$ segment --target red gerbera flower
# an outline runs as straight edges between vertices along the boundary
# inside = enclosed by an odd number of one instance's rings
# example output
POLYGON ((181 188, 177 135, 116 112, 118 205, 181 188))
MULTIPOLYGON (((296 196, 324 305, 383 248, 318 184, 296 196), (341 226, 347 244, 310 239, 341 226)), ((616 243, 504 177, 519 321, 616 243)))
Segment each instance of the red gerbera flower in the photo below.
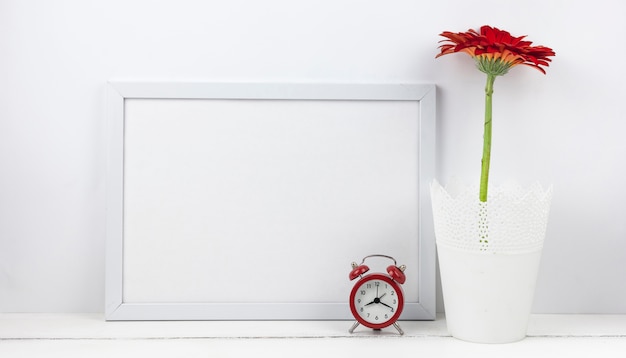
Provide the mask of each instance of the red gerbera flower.
POLYGON ((471 29, 466 32, 456 33, 446 31, 440 34, 447 39, 438 47, 442 50, 436 57, 459 52, 464 52, 470 55, 474 59, 479 70, 487 74, 487 83, 485 89, 485 114, 483 144, 483 157, 481 163, 480 190, 479 197, 482 202, 487 201, 488 182, 490 167, 491 139, 492 127, 492 99, 494 82, 496 77, 506 74, 511 67, 521 64, 533 67, 545 74, 545 70, 541 66, 549 67, 550 56, 555 56, 555 52, 550 48, 542 46, 531 46, 532 42, 523 40, 527 36, 513 37, 509 32, 488 26, 482 26, 479 32, 471 29))
POLYGON ((551 60, 548 56, 555 56, 555 52, 550 48, 543 46, 531 46, 532 42, 523 40, 527 36, 513 37, 509 32, 488 26, 482 26, 479 32, 471 29, 466 32, 455 33, 446 31, 439 35, 447 38, 440 47, 441 51, 436 57, 459 52, 465 52, 475 59, 478 69, 485 73, 498 76, 506 74, 511 67, 521 64, 533 67, 545 74, 545 70, 541 66, 548 67, 551 60))

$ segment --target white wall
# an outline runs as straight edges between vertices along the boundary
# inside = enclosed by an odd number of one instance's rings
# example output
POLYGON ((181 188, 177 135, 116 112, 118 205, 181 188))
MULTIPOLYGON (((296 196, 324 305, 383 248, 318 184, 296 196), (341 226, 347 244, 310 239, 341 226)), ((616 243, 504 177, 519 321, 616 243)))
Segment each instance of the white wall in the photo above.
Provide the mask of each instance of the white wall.
POLYGON ((438 35, 443 30, 462 31, 488 23, 519 35, 528 34, 531 41, 554 48, 557 55, 546 77, 531 68, 517 68, 496 81, 492 183, 516 179, 525 184, 533 180, 554 184, 555 193, 534 308, 534 312, 626 313, 626 186, 625 133, 623 40, 626 36, 626 5, 620 0, 572 1, 559 0, 491 1, 442 0, 434 1, 389 0, 385 1, 341 0, 295 1, 289 0, 167 1, 3 0, 0 4, 0 312, 102 312, 103 304, 105 186, 104 89, 108 79, 217 81, 422 82, 438 84, 438 173, 441 181, 456 176, 468 181, 477 181, 480 161, 484 76, 473 68, 472 60, 461 54, 435 60, 438 35))

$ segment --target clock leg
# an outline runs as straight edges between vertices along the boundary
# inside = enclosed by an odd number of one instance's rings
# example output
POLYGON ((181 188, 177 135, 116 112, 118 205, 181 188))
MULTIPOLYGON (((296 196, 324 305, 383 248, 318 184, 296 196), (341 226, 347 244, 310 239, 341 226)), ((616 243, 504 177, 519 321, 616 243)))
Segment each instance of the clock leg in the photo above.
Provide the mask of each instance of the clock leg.
POLYGON ((356 321, 355 322, 349 330, 349 333, 353 333, 356 328, 358 327, 359 323, 360 322, 356 321))
POLYGON ((401 336, 402 335, 405 333, 403 331, 397 323, 393 323, 393 326, 397 329, 401 336))

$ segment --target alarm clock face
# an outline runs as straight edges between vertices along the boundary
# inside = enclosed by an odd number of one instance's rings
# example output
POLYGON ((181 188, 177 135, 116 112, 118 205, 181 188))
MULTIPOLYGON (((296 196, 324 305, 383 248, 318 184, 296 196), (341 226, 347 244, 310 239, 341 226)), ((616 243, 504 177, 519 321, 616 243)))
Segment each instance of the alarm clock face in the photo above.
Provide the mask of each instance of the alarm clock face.
POLYGON ((384 328, 396 322, 402 311, 404 302, 402 289, 397 283, 388 276, 381 274, 370 274, 357 282, 352 291, 350 297, 350 307, 355 318, 362 324, 368 327, 376 329, 384 328))

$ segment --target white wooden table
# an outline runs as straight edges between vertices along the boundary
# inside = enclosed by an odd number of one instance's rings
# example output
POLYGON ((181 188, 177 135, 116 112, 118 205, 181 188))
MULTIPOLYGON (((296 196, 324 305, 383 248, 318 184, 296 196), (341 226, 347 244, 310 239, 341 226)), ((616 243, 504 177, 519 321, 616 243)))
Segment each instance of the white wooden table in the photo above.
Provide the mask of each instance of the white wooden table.
POLYGON ((626 357, 626 315, 532 315, 527 338, 517 343, 494 345, 468 343, 453 338, 447 333, 444 316, 434 321, 407 321, 399 323, 406 333, 400 337, 393 328, 376 333, 361 326, 352 334, 348 334, 351 321, 237 321, 217 322, 213 321, 157 322, 105 322, 101 314, 0 314, 0 358, 23 357, 256 357, 260 356, 283 357, 396 357, 406 356, 431 358, 438 357, 626 357))

